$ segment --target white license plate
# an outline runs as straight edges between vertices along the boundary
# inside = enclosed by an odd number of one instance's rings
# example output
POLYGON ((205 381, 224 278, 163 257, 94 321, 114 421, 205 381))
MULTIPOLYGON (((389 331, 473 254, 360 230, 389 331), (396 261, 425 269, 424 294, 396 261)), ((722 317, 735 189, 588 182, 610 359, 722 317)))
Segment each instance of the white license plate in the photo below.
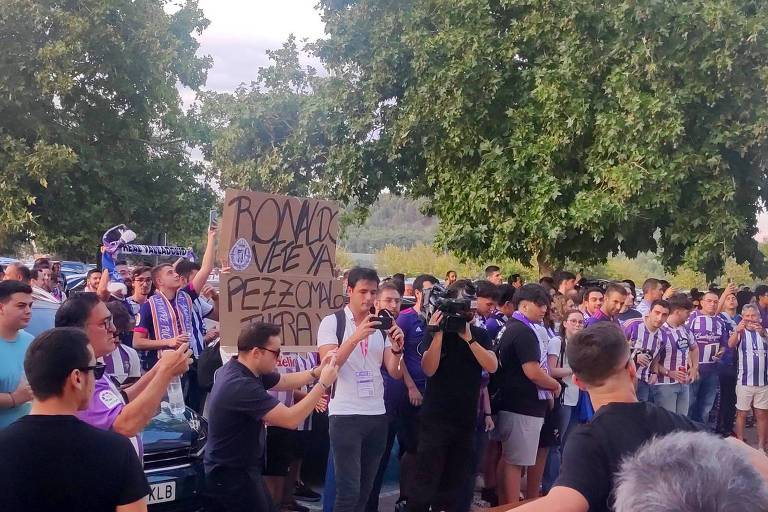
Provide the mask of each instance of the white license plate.
POLYGON ((176 496, 176 481, 169 481, 167 482, 163 482, 150 485, 151 491, 148 497, 148 503, 149 505, 166 502, 174 501, 176 496))

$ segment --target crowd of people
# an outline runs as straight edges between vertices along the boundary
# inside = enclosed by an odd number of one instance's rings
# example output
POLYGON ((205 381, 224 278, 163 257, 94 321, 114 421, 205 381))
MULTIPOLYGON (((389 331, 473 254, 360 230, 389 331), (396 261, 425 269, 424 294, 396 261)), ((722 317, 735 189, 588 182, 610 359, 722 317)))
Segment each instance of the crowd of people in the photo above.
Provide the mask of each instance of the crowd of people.
POLYGON ((148 483, 142 471, 141 433, 169 395, 169 385, 180 379, 185 404, 207 418, 208 432, 204 455, 206 511, 246 511, 309 510, 297 501, 322 501, 324 511, 375 512, 393 449, 397 445, 400 471, 396 511, 468 511, 476 507, 525 503, 519 510, 603 511, 666 510, 768 510, 766 478, 768 433, 768 286, 679 291, 663 280, 648 278, 638 291, 633 281, 591 281, 565 270, 527 285, 518 274, 504 281, 498 266, 487 266, 483 280, 463 279, 451 270, 443 278, 421 274, 408 283, 402 273, 382 280, 374 269, 356 267, 344 273, 345 306, 321 319, 313 351, 286 353, 279 326, 258 322, 243 326, 236 341, 237 355, 230 358, 219 347, 217 291, 207 283, 214 266, 216 228, 213 224, 201 262, 183 260, 152 266, 116 261, 121 283, 98 269, 87 273, 85 291, 67 295, 59 264, 41 257, 30 269, 17 262, 5 268, 0 285, 0 456, 13 462, 0 468, 0 502, 15 510, 71 509, 145 511, 148 483), (329 443, 322 494, 302 482, 302 461, 319 438, 329 443), (35 300, 59 301, 54 327, 34 338, 25 332, 35 300), (731 462, 744 481, 717 477, 717 467, 692 461, 699 458, 731 462), (748 422, 757 422, 757 450, 743 442, 748 422))

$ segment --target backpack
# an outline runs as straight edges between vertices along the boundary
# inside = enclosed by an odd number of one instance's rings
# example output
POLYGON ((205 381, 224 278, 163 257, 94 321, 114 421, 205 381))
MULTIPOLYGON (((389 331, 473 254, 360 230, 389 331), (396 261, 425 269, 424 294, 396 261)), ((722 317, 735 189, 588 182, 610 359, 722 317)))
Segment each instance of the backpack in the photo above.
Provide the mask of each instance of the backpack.
POLYGON ((197 378, 200 389, 204 392, 211 392, 214 382, 214 374, 223 364, 219 348, 220 340, 218 340, 204 349, 198 358, 198 367, 197 378))

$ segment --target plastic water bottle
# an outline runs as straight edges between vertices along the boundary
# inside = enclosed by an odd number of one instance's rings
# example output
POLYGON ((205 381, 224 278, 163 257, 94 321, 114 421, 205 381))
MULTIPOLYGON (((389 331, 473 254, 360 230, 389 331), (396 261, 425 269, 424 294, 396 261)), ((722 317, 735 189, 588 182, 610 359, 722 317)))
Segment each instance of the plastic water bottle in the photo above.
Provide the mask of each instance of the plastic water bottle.
POLYGON ((169 408, 172 415, 178 417, 183 417, 185 410, 185 405, 180 377, 176 376, 171 380, 167 390, 169 408))

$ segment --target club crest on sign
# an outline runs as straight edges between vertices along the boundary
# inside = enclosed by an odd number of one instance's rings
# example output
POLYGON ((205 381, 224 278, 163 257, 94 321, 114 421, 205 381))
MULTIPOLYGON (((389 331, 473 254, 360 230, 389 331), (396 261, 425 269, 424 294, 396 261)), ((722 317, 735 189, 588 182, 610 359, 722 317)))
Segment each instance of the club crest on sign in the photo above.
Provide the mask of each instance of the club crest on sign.
POLYGON ((232 268, 238 271, 243 271, 250 265, 252 258, 252 251, 248 242, 243 238, 239 238, 230 250, 229 257, 229 261, 232 268))

